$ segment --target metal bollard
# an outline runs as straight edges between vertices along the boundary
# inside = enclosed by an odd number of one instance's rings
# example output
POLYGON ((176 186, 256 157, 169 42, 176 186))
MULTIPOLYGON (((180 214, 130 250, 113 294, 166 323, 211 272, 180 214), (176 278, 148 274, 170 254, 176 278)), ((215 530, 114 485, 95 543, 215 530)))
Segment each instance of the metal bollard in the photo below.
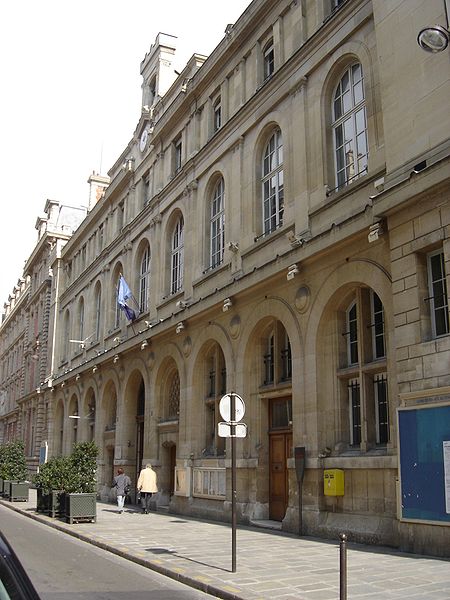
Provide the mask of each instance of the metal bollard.
POLYGON ((347 600, 347 538, 346 534, 342 533, 340 535, 340 597, 339 595, 340 600, 347 600))

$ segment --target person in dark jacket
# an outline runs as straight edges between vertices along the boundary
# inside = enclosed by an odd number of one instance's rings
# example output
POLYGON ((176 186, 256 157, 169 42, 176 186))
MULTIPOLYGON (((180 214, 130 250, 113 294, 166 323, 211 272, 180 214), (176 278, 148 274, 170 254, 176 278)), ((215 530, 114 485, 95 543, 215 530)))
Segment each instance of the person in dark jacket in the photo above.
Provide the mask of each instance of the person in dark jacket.
POLYGON ((117 470, 117 474, 113 481, 113 487, 115 487, 117 492, 117 501, 119 513, 123 513, 125 498, 131 487, 131 481, 129 477, 124 474, 123 468, 119 467, 117 470))

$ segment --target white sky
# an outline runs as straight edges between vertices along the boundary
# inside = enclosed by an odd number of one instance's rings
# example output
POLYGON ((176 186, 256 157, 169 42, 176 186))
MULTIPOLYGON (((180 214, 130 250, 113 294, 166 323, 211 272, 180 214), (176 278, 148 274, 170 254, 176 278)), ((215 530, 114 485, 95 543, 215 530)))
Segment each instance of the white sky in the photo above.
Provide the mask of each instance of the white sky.
POLYGON ((106 173, 130 140, 140 115, 141 99, 140 64, 159 31, 178 37, 175 67, 179 71, 194 52, 209 55, 223 37, 226 24, 235 22, 249 4, 251 0, 228 0, 221 2, 210 0, 173 0, 169 2, 150 0, 81 0, 71 3, 60 0, 12 0, 3 3, 0 22, 0 68, 2 83, 0 98, 0 169, 1 179, 0 258, 0 311, 20 276, 25 262, 37 242, 36 218, 42 214, 47 198, 73 205, 88 205, 88 188, 87 179, 92 171, 106 173))

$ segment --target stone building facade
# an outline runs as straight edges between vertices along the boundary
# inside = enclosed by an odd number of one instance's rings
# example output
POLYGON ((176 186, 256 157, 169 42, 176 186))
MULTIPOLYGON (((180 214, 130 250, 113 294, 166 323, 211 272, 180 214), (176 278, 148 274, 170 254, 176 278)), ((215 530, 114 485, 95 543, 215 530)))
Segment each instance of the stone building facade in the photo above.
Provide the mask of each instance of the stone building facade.
POLYGON ((114 469, 121 464, 135 481, 141 465, 150 460, 157 470, 161 489, 157 502, 179 513, 226 520, 230 518, 230 440, 218 437, 219 401, 226 392, 236 392, 245 400, 248 436, 238 441, 237 503, 240 521, 272 520, 288 531, 299 531, 299 492, 293 448, 306 448, 306 467, 302 487, 302 532, 334 538, 344 529, 353 540, 385 544, 421 552, 449 555, 448 520, 402 519, 397 409, 430 403, 450 405, 450 334, 447 292, 450 254, 449 236, 450 124, 447 105, 450 89, 449 53, 427 54, 416 43, 417 32, 427 24, 446 21, 443 1, 321 0, 254 0, 208 58, 195 54, 175 80, 172 76, 176 39, 161 33, 140 65, 143 78, 142 112, 131 140, 109 172, 110 184, 61 252, 52 387, 46 392, 53 408, 48 440, 53 454, 68 452, 75 440, 95 439, 100 448, 98 477, 100 493, 107 497, 114 469), (122 275, 135 296, 129 303, 139 316, 130 322, 117 305, 117 288, 122 275), (325 494, 324 472, 344 473, 344 495, 325 494))
POLYGON ((52 200, 47 200, 43 215, 38 217, 35 225, 38 235, 36 246, 25 264, 23 274, 4 307, 3 319, 0 328, 0 340, 2 405, 0 413, 0 436, 3 443, 17 439, 23 439, 30 473, 36 470, 42 447, 47 453, 48 443, 48 426, 51 419, 51 398, 45 395, 51 384, 51 374, 53 370, 53 325, 55 318, 52 299, 57 293, 56 278, 54 281, 51 265, 55 263, 63 246, 86 215, 86 209, 68 206, 52 200))

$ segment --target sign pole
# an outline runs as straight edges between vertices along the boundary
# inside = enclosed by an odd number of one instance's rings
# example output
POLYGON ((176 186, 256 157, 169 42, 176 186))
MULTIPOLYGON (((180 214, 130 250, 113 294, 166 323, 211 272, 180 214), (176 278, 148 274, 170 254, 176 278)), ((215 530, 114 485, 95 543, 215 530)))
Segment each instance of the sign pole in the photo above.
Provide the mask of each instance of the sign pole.
POLYGON ((231 415, 231 440, 232 484, 232 573, 236 572, 236 447, 235 426, 234 426, 236 414, 235 407, 235 395, 232 391, 230 395, 231 403, 230 409, 231 415))

